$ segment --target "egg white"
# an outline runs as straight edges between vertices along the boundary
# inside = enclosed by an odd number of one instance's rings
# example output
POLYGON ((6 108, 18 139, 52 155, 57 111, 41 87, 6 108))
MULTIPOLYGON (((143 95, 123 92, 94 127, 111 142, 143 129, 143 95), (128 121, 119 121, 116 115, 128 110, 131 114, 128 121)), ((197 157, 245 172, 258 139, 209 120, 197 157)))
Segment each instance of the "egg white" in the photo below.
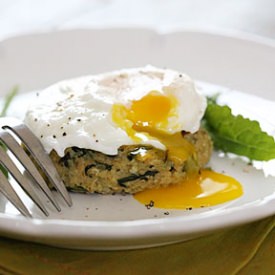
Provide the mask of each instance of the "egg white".
MULTIPOLYGON (((170 119, 164 131, 171 134, 181 131, 196 132, 199 128, 201 119, 205 111, 206 101, 204 97, 197 92, 192 79, 188 76, 173 70, 156 68, 152 66, 148 66, 141 68, 125 69, 108 73, 66 80, 53 85, 38 93, 35 102, 31 103, 25 117, 25 122, 39 139, 48 153, 54 149, 62 157, 66 148, 74 146, 81 148, 90 149, 110 155, 115 155, 120 146, 135 144, 134 140, 112 120, 112 108, 114 104, 122 104, 130 107, 132 101, 141 99, 151 91, 157 91, 164 95, 171 95, 177 99, 177 114, 170 119)), ((165 149, 164 145, 159 141, 144 134, 141 143, 149 144, 161 149, 165 149)))

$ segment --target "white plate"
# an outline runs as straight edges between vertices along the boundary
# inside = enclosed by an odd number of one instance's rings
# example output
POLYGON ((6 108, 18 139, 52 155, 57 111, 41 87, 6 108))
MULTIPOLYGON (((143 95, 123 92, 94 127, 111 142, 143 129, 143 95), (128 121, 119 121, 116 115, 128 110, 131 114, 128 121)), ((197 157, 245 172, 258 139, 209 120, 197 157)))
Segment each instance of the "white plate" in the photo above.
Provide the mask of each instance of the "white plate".
MULTIPOLYGON (((82 30, 33 35, 10 39, 0 43, 0 91, 7 91, 15 84, 19 84, 22 92, 42 88, 61 79, 127 67, 140 66, 150 63, 155 66, 168 67, 185 71, 194 78, 251 93, 270 99, 275 99, 274 89, 275 85, 275 42, 248 38, 237 38, 215 34, 195 32, 182 32, 161 34, 148 30, 126 29, 113 29, 111 30, 82 30)), ((275 180, 271 177, 266 178, 263 174, 240 160, 231 160, 227 158, 221 158, 214 154, 210 164, 216 171, 224 171, 236 178, 243 184, 244 194, 241 198, 215 207, 180 211, 153 208, 149 209, 133 200, 131 196, 105 196, 73 194, 74 208, 68 209, 64 204, 62 213, 52 212, 49 218, 42 217, 32 204, 28 202, 31 210, 36 218, 31 220, 24 218, 0 195, 0 234, 4 236, 62 247, 103 250, 141 248, 188 240, 222 228, 239 225, 275 214, 275 180)), ((27 95, 13 103, 12 111, 17 115, 21 115, 31 95, 27 95)))

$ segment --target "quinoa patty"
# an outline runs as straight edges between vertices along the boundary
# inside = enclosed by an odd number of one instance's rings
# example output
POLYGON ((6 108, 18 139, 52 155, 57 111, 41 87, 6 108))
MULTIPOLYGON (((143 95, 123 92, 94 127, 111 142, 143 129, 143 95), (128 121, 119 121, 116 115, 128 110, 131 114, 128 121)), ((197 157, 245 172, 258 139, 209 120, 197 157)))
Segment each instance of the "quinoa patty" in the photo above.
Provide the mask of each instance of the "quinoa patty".
POLYGON ((200 130, 194 134, 182 134, 184 138, 194 145, 195 153, 189 157, 186 161, 182 162, 169 159, 166 151, 161 150, 149 145, 125 145, 120 147, 117 155, 113 156, 107 155, 96 151, 74 147, 66 148, 64 157, 59 157, 55 151, 50 152, 50 156, 54 163, 62 179, 69 190, 80 192, 108 194, 115 193, 136 193, 145 189, 151 188, 162 187, 178 183, 186 178, 187 174, 192 172, 197 173, 209 160, 212 150, 212 143, 209 136, 205 130, 200 130))

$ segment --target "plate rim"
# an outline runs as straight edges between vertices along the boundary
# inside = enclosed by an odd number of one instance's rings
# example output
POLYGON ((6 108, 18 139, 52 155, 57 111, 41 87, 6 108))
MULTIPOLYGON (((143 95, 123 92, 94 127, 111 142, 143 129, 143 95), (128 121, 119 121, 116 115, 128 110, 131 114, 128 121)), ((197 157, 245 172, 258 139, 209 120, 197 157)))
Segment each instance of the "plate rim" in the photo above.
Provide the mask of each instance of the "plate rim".
POLYGON ((9 35, 0 38, 0 44, 8 41, 13 40, 30 37, 41 36, 64 33, 85 32, 90 32, 113 31, 126 31, 124 32, 133 31, 139 31, 143 32, 145 31, 154 33, 161 36, 164 35, 164 36, 174 34, 178 35, 179 33, 202 34, 223 37, 256 43, 275 48, 275 39, 266 36, 262 36, 258 34, 237 30, 229 29, 199 28, 170 27, 165 28, 141 27, 136 26, 130 27, 123 27, 117 26, 111 28, 105 27, 99 28, 101 27, 79 27, 67 29, 67 28, 62 29, 48 30, 37 30, 25 32, 19 34, 9 35))

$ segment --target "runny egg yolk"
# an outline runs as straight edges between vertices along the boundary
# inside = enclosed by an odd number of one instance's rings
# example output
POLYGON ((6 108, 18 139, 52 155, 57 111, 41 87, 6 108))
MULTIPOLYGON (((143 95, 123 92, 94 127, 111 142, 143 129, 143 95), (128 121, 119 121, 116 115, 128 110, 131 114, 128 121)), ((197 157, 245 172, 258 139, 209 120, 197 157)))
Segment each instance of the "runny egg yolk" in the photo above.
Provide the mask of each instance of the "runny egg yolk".
POLYGON ((119 126, 126 131, 129 137, 130 137, 138 143, 150 139, 154 139, 159 141, 167 147, 169 159, 180 159, 180 161, 184 161, 195 152, 192 144, 182 138, 181 131, 174 134, 167 133, 167 127, 170 119, 177 116, 177 102, 176 97, 164 95, 157 91, 152 91, 139 100, 134 100, 129 108, 121 104, 116 104, 113 106, 112 115, 113 121, 119 126))
MULTIPOLYGON (((173 134, 168 133, 164 130, 168 127, 169 118, 176 116, 177 110, 177 100, 172 96, 164 95, 156 91, 152 91, 140 99, 132 102, 131 106, 127 107, 121 104, 116 104, 113 106, 112 115, 113 120, 116 124, 127 132, 128 136, 138 143, 147 139, 156 139, 166 146, 168 152, 168 156, 171 160, 178 161, 176 160, 184 161, 192 155, 195 151, 193 145, 183 138, 181 132, 173 134)), ((229 201, 239 197, 243 193, 241 184, 231 177, 208 170, 202 170, 200 174, 194 175, 189 175, 182 183, 163 188, 145 190, 134 195, 135 199, 144 204, 149 204, 152 200, 154 203, 154 207, 170 209, 180 209, 210 206, 229 201)))
POLYGON ((154 202, 154 207, 168 209, 185 209, 207 207, 223 203, 240 197, 243 193, 241 184, 236 180, 229 176, 211 171, 212 170, 202 170, 199 175, 191 175, 181 183, 163 188, 145 190, 134 195, 134 198, 141 203, 146 205, 150 205, 150 202, 154 202))
POLYGON ((133 101, 131 107, 128 111, 127 117, 133 122, 135 126, 155 128, 158 123, 167 123, 168 116, 173 106, 172 97, 168 97, 161 94, 155 91, 152 91, 147 95, 139 100, 133 101))

